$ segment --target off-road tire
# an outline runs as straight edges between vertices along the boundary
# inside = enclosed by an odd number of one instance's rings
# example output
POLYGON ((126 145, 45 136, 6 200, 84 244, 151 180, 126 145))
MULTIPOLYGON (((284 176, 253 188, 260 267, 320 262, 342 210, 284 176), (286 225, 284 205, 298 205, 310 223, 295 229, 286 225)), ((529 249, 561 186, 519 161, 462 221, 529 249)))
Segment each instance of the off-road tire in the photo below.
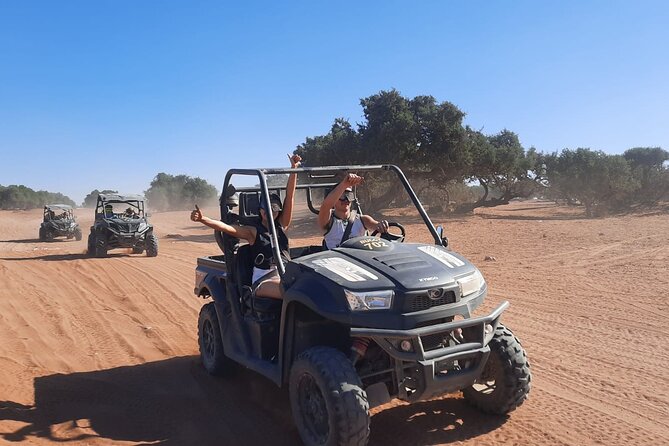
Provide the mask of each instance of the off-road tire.
POLYGON ((490 348, 490 354, 481 376, 476 384, 463 390, 463 394, 466 401, 483 412, 498 415, 506 414, 516 409, 526 400, 531 387, 531 374, 529 362, 526 354, 519 341, 508 328, 499 323, 489 344, 490 348), (485 383, 494 381, 494 387, 485 387, 485 383))
POLYGON ((74 231, 74 236, 77 241, 83 240, 82 239, 82 231, 80 228, 76 228, 74 231))
POLYGON ((291 368, 289 383, 289 392, 293 417, 299 433, 305 445, 334 446, 349 446, 366 445, 369 437, 370 416, 368 400, 357 372, 347 357, 341 351, 327 347, 313 347, 301 353, 291 368))
POLYGON ((132 249, 132 253, 135 254, 141 254, 144 252, 144 248, 140 246, 134 246, 132 249))
POLYGON ((50 230, 49 229, 45 229, 45 240, 48 241, 53 241, 54 237, 54 233, 50 230))
POLYGON ((198 323, 198 341, 201 360, 208 373, 215 376, 230 375, 234 365, 230 359, 225 356, 224 347, 222 341, 220 328, 214 302, 209 302, 202 307, 199 314, 198 323))
POLYGON ((104 238, 100 239, 98 239, 97 233, 94 237, 94 242, 93 249, 95 257, 102 258, 107 256, 107 243, 105 239, 104 238))
POLYGON ((39 237, 40 241, 45 241, 46 239, 45 229, 42 227, 40 227, 39 232, 39 237))
POLYGON ((95 252, 95 236, 93 232, 92 232, 88 235, 87 244, 87 254, 90 256, 94 256, 95 252))
POLYGON ((149 257, 156 257, 158 254, 158 241, 157 237, 153 234, 150 234, 146 236, 145 244, 146 254, 149 257))

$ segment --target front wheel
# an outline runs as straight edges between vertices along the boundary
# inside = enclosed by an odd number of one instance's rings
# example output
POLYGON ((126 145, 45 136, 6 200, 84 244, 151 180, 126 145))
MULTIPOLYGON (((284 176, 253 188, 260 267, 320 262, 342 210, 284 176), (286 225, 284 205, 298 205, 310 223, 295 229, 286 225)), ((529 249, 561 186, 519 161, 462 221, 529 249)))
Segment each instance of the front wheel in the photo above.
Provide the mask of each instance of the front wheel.
POLYGON ((40 227, 39 232, 39 237, 40 241, 45 241, 46 239, 45 229, 42 227, 40 227))
POLYGON ((76 228, 74 231, 74 236, 77 241, 78 241, 82 240, 82 232, 80 228, 76 228))
POLYGON ((289 389, 292 413, 302 441, 308 446, 315 445, 366 445, 368 440, 370 421, 368 400, 360 379, 353 365, 343 353, 335 349, 327 347, 313 347, 301 353, 291 368, 289 383, 289 389))
POLYGON ((489 344, 490 348, 490 354, 481 375, 475 384, 463 390, 463 394, 466 401, 483 412, 500 415, 506 414, 516 409, 526 400, 531 386, 531 375, 529 362, 526 353, 518 340, 509 329, 499 323, 489 344))
POLYGON ((97 234, 93 236, 93 252, 95 257, 102 258, 107 256, 107 241, 102 233, 99 238, 97 234))
POLYGON ((146 251, 146 255, 149 257, 154 257, 158 255, 158 241, 157 237, 153 234, 150 234, 146 236, 145 247, 146 251))

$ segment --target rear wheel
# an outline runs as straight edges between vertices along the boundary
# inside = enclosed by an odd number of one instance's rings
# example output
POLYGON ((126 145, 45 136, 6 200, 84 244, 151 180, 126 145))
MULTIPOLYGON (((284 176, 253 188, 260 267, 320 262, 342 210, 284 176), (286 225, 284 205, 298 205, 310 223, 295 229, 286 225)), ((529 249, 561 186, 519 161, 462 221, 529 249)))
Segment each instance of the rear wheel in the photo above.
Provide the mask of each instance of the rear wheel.
POLYGON ((368 400, 357 372, 347 357, 340 351, 327 347, 313 347, 301 353, 291 368, 289 387, 291 406, 294 419, 303 442, 307 445, 367 445, 370 421, 368 400))
POLYGON ((41 241, 45 241, 46 239, 45 229, 42 227, 40 227, 39 232, 39 238, 41 241))
POLYGON ((206 370, 213 375, 224 375, 230 372, 233 364, 225 355, 220 328, 214 302, 209 302, 202 307, 199 314, 198 325, 198 340, 201 359, 206 370))
POLYGON ((45 231, 45 240, 48 241, 52 241, 54 238, 54 234, 51 230, 47 229, 45 231))
POLYGON ((144 252, 144 248, 140 246, 134 246, 132 249, 132 253, 135 254, 141 254, 144 252))
POLYGON ((78 241, 82 240, 82 232, 80 228, 76 228, 74 231, 74 236, 77 241, 78 241))
POLYGON ((521 405, 527 398, 531 385, 530 365, 525 352, 520 343, 510 330, 500 323, 496 329, 494 335, 489 344, 490 348, 490 354, 480 378, 469 388, 463 390, 464 399, 483 412, 500 415, 509 413, 521 405))
POLYGON ((158 255, 158 241, 157 237, 153 234, 150 234, 146 236, 145 247, 146 251, 146 255, 149 257, 154 257, 158 255))

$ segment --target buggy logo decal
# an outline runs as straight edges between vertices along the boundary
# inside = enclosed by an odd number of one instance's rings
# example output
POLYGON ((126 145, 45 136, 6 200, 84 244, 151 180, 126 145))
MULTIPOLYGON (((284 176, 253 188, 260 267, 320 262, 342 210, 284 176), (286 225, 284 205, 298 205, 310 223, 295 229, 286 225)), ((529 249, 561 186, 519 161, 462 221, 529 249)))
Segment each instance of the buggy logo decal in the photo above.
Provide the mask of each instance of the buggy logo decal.
POLYGON ((441 262, 450 268, 454 268, 465 265, 465 263, 456 257, 436 247, 430 246, 422 246, 417 248, 419 250, 433 257, 441 262))
POLYGON ((435 300, 439 299, 442 296, 443 290, 439 288, 434 288, 436 289, 432 289, 428 290, 427 294, 430 299, 435 300))
POLYGON ((432 277, 418 278, 419 282, 423 282, 436 280, 439 278, 436 276, 430 276, 432 277))
POLYGON ((332 258, 318 259, 313 261, 314 265, 322 267, 334 273, 348 281, 355 282, 370 280, 378 280, 379 277, 366 270, 344 259, 338 258, 332 258))

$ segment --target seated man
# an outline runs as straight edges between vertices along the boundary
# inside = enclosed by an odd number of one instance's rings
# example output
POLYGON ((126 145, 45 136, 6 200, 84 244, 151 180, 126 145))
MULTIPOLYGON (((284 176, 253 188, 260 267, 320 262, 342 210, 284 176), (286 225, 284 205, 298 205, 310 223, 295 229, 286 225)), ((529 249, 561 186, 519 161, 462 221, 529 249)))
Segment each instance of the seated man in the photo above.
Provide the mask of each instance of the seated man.
POLYGON ((136 218, 137 216, 136 212, 135 211, 132 207, 128 207, 125 211, 124 216, 127 218, 136 218))
POLYGON ((352 187, 363 182, 365 178, 349 172, 344 180, 337 185, 325 198, 319 210, 318 219, 319 227, 324 230, 324 248, 331 249, 337 247, 350 238, 366 235, 367 231, 377 231, 384 233, 388 231, 388 224, 387 220, 378 221, 367 215, 363 215, 351 210, 351 202, 353 198, 353 191, 352 187))

